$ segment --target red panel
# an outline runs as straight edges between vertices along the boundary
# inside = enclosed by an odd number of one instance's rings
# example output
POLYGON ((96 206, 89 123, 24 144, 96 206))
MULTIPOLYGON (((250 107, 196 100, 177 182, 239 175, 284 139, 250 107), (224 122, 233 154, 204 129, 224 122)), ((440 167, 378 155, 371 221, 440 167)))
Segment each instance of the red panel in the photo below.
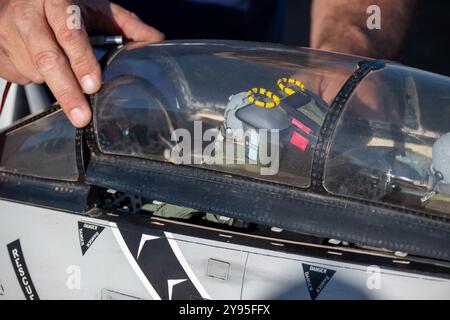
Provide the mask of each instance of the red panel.
POLYGON ((309 142, 309 140, 298 133, 296 132, 294 132, 291 138, 290 143, 295 146, 304 151, 307 149, 309 142))

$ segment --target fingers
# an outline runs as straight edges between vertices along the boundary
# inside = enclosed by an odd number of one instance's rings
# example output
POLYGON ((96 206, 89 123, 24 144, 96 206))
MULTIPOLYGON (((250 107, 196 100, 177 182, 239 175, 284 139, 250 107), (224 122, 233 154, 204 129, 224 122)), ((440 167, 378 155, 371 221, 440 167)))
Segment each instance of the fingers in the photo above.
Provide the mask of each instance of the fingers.
POLYGON ((31 7, 16 13, 16 24, 23 42, 27 44, 27 51, 36 69, 43 78, 66 114, 74 126, 79 127, 83 127, 87 125, 91 118, 91 111, 85 96, 84 96, 67 60, 59 46, 56 42, 52 31, 48 25, 43 13, 38 10, 33 10, 31 7))
POLYGON ((72 14, 70 1, 45 1, 45 10, 48 22, 55 35, 57 41, 67 55, 69 59, 72 69, 76 77, 84 92, 88 94, 92 94, 98 91, 101 85, 101 68, 95 56, 86 31, 84 25, 80 24, 80 29, 74 28, 70 28, 67 23, 67 19, 68 13, 72 14))
POLYGON ((41 83, 44 81, 41 75, 37 71, 28 54, 26 47, 18 33, 14 25, 12 25, 11 30, 15 35, 4 40, 5 47, 0 47, 0 52, 2 57, 2 71, 8 69, 8 73, 17 72, 17 74, 12 74, 11 76, 18 79, 23 78, 20 82, 8 79, 12 82, 21 84, 30 82, 41 83), (24 77, 26 80, 22 81, 24 77), (7 61, 3 60, 3 59, 7 59, 7 61))
POLYGON ((159 42, 164 40, 164 34, 141 21, 137 15, 113 3, 109 3, 109 8, 110 14, 101 14, 102 21, 99 21, 101 25, 102 29, 111 33, 119 33, 123 35, 128 39, 134 41, 140 41, 159 42))
MULTIPOLYGON (((11 29, 12 33, 3 32, 0 38, 9 40, 0 53, 3 63, 0 76, 19 84, 25 84, 31 81, 38 83, 46 82, 68 117, 75 126, 80 127, 86 126, 92 118, 90 107, 82 91, 89 94, 97 92, 101 85, 101 70, 90 44, 89 39, 83 24, 78 28, 71 28, 67 23, 68 15, 76 13, 67 11, 76 8, 71 0, 18 0, 8 2, 8 13, 4 16, 10 18, 7 24, 11 29)), ((84 14, 90 22, 95 21, 95 25, 106 31, 123 34, 128 40, 157 42, 164 39, 164 35, 157 30, 145 24, 134 14, 120 7, 105 0, 79 1, 84 14)))
POLYGON ((31 82, 27 78, 21 75, 21 74, 13 64, 11 60, 7 57, 3 55, 0 55, 0 59, 4 65, 2 65, 2 69, 0 73, 0 78, 2 78, 10 82, 15 83, 21 85, 25 85, 31 82))
POLYGON ((142 41, 159 42, 164 40, 164 35, 160 32, 154 28, 142 22, 136 15, 113 3, 109 6, 111 7, 112 17, 121 30, 124 36, 131 40, 136 41, 142 41))

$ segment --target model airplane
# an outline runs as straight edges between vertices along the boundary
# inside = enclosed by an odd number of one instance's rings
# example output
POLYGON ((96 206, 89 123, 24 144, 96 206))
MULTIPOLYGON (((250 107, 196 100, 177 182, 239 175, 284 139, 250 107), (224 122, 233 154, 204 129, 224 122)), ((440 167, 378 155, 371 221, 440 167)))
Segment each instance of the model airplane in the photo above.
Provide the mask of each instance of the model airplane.
MULTIPOLYGON (((91 97, 94 119, 88 129, 74 129, 57 105, 12 124, 0 133, 0 299, 395 299, 449 299, 450 288, 450 79, 391 63, 312 50, 264 44, 227 41, 175 41, 152 45, 134 42, 115 49, 103 59, 104 85, 99 93, 91 97)), ((3 118, 10 113, 17 99, 4 107, 3 118)))

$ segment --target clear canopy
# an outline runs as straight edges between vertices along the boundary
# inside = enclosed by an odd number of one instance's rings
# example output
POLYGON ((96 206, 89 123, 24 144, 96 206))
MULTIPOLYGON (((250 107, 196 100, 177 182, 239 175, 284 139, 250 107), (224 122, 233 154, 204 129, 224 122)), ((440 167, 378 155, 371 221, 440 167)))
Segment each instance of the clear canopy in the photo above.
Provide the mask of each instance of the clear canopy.
POLYGON ((450 213, 450 78, 396 65, 390 65, 386 68, 370 74, 360 85, 348 102, 345 110, 338 122, 326 163, 325 178, 325 187, 330 193, 397 205, 416 210, 450 213))
POLYGON ((76 146, 75 141, 76 129, 72 126, 63 112, 60 110, 13 130, 7 130, 7 132, 0 135, 0 171, 41 178, 71 181, 76 181, 79 174, 76 159, 76 146))
POLYGON ((189 42, 172 42, 154 45, 134 44, 126 46, 114 55, 104 71, 104 85, 97 97, 94 111, 100 149, 105 153, 133 156, 188 165, 200 166, 208 169, 303 187, 309 187, 313 152, 321 126, 330 104, 346 80, 355 70, 360 59, 317 51, 253 43, 208 41, 203 43, 189 42))

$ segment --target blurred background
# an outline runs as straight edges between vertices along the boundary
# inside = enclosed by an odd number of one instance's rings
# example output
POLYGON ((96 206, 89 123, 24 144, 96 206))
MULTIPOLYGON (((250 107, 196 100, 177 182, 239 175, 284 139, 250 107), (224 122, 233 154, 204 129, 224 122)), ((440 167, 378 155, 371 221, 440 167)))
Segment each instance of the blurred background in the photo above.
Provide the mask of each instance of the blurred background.
MULTIPOLYGON (((268 41, 300 46, 309 46, 311 0, 186 0, 142 1, 116 0, 114 1, 135 12, 145 21, 165 33, 167 39, 223 39, 268 41)), ((404 64, 450 76, 450 64, 447 59, 450 55, 450 0, 417 0, 418 5, 415 11, 415 17, 401 55, 398 60, 404 64)), ((385 30, 382 23, 382 32, 397 32, 397 30, 385 30)), ((349 0, 349 5, 355 0, 349 0)), ((363 11, 364 15, 370 16, 363 11)))
MULTIPOLYGON (((403 48, 399 62, 404 64, 433 72, 450 76, 450 1, 446 0, 418 0, 418 2, 414 20, 403 48)), ((308 46, 310 42, 306 43, 303 39, 309 38, 310 26, 310 19, 298 19, 298 12, 310 11, 312 1, 308 0, 285 0, 286 4, 286 14, 282 42, 286 44, 293 45, 308 46)), ((387 30, 387 32, 395 32, 395 30, 387 30)))

